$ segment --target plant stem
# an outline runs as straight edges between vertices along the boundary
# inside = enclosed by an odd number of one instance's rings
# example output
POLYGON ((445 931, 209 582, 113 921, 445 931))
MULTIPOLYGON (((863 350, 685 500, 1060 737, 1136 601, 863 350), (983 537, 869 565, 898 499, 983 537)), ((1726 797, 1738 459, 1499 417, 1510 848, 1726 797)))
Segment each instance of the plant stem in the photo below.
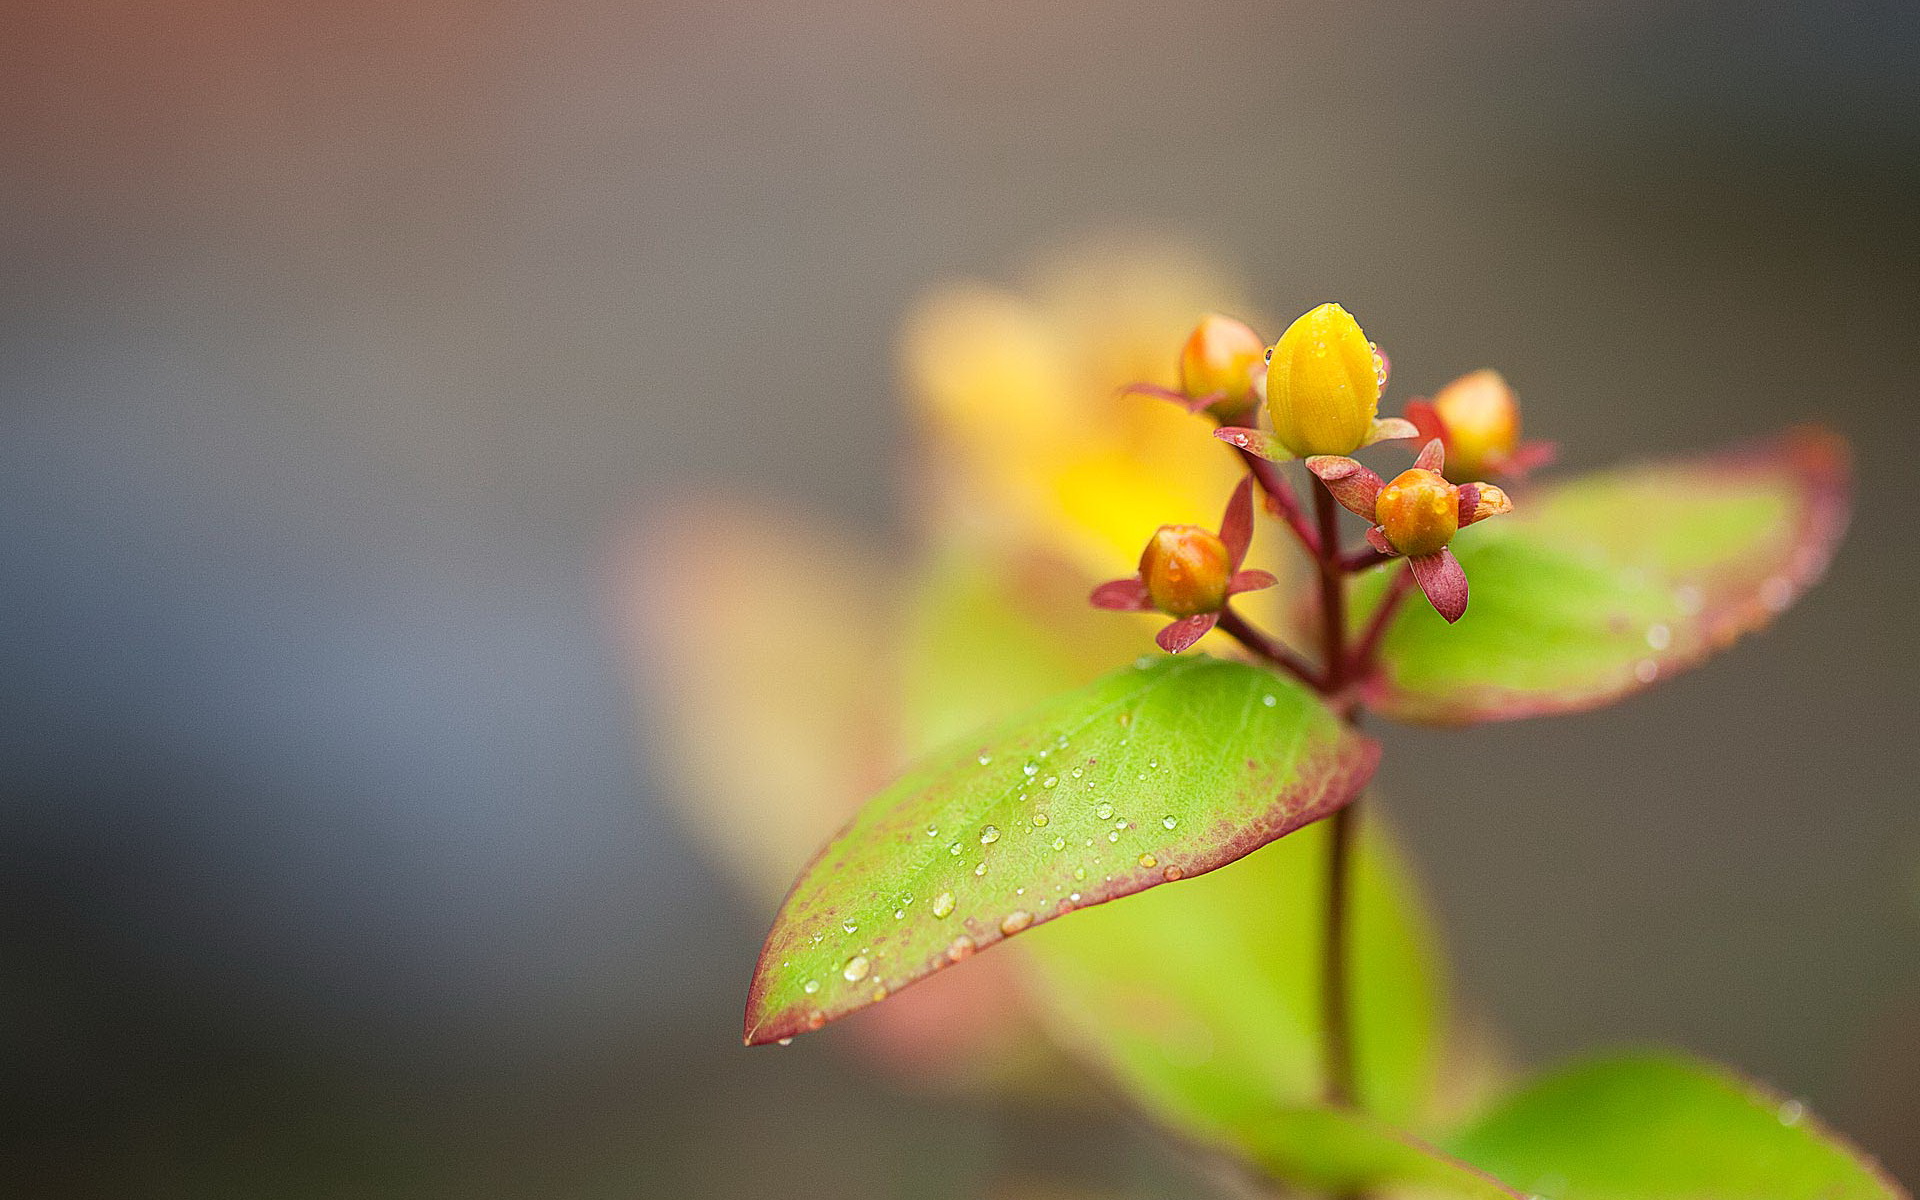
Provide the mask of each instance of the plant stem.
POLYGON ((1318 558, 1322 542, 1308 523, 1292 488, 1275 464, 1240 448, 1238 453, 1280 517, 1285 521, 1311 556, 1318 558))
POLYGON ((1221 610, 1218 628, 1261 657, 1292 674, 1310 687, 1319 690, 1321 683, 1320 675, 1313 667, 1277 639, 1257 629, 1230 607, 1221 610))
MULTIPOLYGON (((1324 1041, 1324 1097, 1329 1104, 1348 1106, 1356 1102, 1348 952, 1350 876, 1357 798, 1333 813, 1329 840, 1321 1001, 1324 1041)), ((1328 488, 1316 479, 1314 489, 1318 529, 1316 561, 1319 570, 1323 636, 1322 650, 1324 669, 1321 690, 1330 699, 1337 697, 1346 685, 1348 659, 1346 644, 1345 575, 1339 546, 1338 505, 1328 488)), ((1356 719, 1350 706, 1341 713, 1350 724, 1356 719)))

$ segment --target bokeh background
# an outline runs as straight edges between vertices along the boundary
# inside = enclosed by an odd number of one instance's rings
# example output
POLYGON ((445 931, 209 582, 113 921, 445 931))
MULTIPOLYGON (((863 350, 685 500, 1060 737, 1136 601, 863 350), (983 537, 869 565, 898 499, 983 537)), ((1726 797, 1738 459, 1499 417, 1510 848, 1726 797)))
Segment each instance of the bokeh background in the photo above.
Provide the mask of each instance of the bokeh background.
POLYGON ((1035 254, 1115 229, 1181 237, 1241 272, 1270 313, 1340 298, 1394 354, 1397 393, 1497 363, 1576 467, 1820 416, 1857 440, 1861 511, 1829 580, 1775 629, 1713 665, 1600 715, 1446 735, 1400 731, 1383 775, 1446 923, 1465 992, 1534 1061, 1603 1041, 1667 1041, 1740 1064, 1804 1098, 1910 1179, 1920 1178, 1920 756, 1912 386, 1920 365, 1920 10, 1901 4, 1086 4, 365 0, 361 2, 8 0, 0 34, 0 1063, 6 1192, 24 1196, 1044 1196, 1181 1194, 1194 1177, 1123 1117, 924 1092, 867 1066, 833 1031, 783 1052, 738 1048, 742 988, 770 912, 732 890, 672 817, 610 616, 613 548, 688 488, 733 489, 898 546, 907 476, 893 341, 912 298, 956 275, 1011 280, 1035 254))

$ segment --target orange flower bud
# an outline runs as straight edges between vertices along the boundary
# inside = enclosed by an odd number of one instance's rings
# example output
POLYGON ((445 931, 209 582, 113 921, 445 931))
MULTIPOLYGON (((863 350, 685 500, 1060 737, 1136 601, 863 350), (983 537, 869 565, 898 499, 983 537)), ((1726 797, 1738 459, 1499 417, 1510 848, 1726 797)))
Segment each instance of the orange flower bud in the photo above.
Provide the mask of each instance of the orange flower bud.
POLYGON ((1367 443, 1377 413, 1380 387, 1373 347, 1353 317, 1341 305, 1329 303, 1315 308, 1295 321, 1272 348, 1267 383, 1268 409, 1275 436, 1296 456, 1348 454, 1367 443))
POLYGON ((1513 453, 1519 439, 1520 429, 1518 407, 1513 391, 1498 372, 1484 368, 1464 375, 1441 388, 1431 403, 1446 432, 1448 475, 1460 480, 1479 480, 1513 453))
POLYGON ((1229 552, 1219 535, 1200 527, 1189 525, 1163 525, 1156 531, 1140 558, 1140 577, 1155 608, 1168 616, 1183 617, 1217 611, 1223 606, 1233 569, 1229 552))
POLYGON ((1223 315, 1210 313, 1201 318, 1187 340, 1180 355, 1181 390, 1191 399, 1218 393, 1222 397, 1208 409, 1220 420, 1232 420, 1249 410, 1258 399, 1253 386, 1263 363, 1265 345, 1256 332, 1244 322, 1223 315))
POLYGON ((1384 535, 1396 550, 1410 557, 1435 553, 1447 545, 1459 527, 1459 501, 1457 489, 1437 472, 1417 467, 1404 472, 1380 490, 1376 501, 1375 518, 1384 535))

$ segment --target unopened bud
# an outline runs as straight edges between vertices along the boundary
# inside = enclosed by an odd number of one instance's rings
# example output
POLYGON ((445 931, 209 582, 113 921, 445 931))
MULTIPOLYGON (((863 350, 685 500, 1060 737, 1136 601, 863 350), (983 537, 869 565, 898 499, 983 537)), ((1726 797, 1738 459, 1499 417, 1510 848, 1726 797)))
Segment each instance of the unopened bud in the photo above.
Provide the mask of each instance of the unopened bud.
POLYGON ((1224 422, 1237 419, 1258 402, 1254 383, 1262 367, 1265 345, 1256 332, 1244 322, 1219 314, 1208 314, 1200 320, 1185 343, 1180 358, 1182 392, 1193 399, 1217 393, 1221 397, 1208 410, 1224 422))
POLYGON ((1272 349, 1267 380, 1268 408, 1275 436, 1296 456, 1348 454, 1365 444, 1377 414, 1380 386, 1374 350, 1354 318, 1341 305, 1329 303, 1315 308, 1292 323, 1272 349))
POLYGON ((1156 609, 1169 616, 1184 617, 1220 610, 1225 601, 1232 569, 1229 553, 1221 538, 1211 531, 1192 525, 1162 525, 1146 546, 1140 561, 1140 576, 1156 609))
POLYGON ((1518 407, 1513 391, 1498 372, 1484 368, 1464 375, 1443 387, 1432 399, 1433 408, 1446 432, 1448 475, 1460 480, 1480 480, 1515 450, 1520 432, 1518 407))
POLYGON ((1375 519, 1388 541, 1398 552, 1411 557, 1435 553, 1447 545, 1459 528, 1460 518, 1457 489, 1436 472, 1419 467, 1404 472, 1381 489, 1376 500, 1375 519))

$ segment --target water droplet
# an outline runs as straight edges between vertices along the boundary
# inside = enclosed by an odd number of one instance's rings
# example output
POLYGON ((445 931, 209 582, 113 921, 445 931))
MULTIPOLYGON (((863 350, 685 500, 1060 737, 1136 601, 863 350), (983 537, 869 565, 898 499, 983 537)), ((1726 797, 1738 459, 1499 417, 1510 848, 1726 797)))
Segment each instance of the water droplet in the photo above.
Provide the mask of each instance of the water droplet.
POLYGON ((842 972, 843 978, 849 982, 856 983, 866 978, 870 971, 870 961, 865 955, 856 955, 848 960, 844 966, 842 972))
POLYGON ((1143 868, 1151 868, 1158 865, 1158 860, 1152 853, 1144 853, 1139 856, 1138 861, 1143 868))
POLYGON ((1043 788, 1052 788, 1056 786, 1058 782, 1057 776, 1047 776, 1042 782, 1043 788))
POLYGON ((1648 646, 1657 652, 1666 650, 1671 645, 1672 635, 1670 628, 1664 624, 1654 624, 1647 629, 1645 637, 1648 646))
POLYGON ((1003 934, 1010 936, 1017 933, 1026 928, 1032 923, 1033 915, 1025 910, 1015 910, 1007 915, 1001 922, 1000 927, 1003 934))
POLYGON ((926 828, 925 832, 928 837, 933 838, 937 837, 939 832, 937 825, 930 824, 926 828))
POLYGON ((989 845, 998 841, 1000 837, 1000 831, 994 825, 986 825, 979 834, 979 842, 984 845, 989 845))
POLYGON ((992 761, 992 755, 984 752, 977 756, 977 764, 983 767, 990 765, 992 761))
POLYGON ((1082 898, 1082 894, 1076 891, 1070 894, 1069 899, 1077 904, 1082 898))
POLYGON ((1184 871, 1179 866, 1171 865, 1164 869, 1163 874, 1163 879, 1169 882, 1180 880, 1184 875, 1184 871))
POLYGON ((1777 1116, 1781 1124, 1788 1126, 1797 1125, 1805 1116, 1805 1105, 1799 1101, 1790 1099, 1781 1103, 1777 1111, 1777 1116))
POLYGON ((851 934, 858 931, 858 927, 857 923, 850 921, 843 921, 842 926, 844 932, 851 934))
POLYGON ((1074 878, 1077 880, 1084 880, 1088 874, 1084 867, 1077 867, 1074 872, 1074 878))
POLYGON ((820 988, 820 984, 818 980, 808 980, 803 986, 803 992, 809 995, 816 994, 820 988))
POLYGON ((1149 761, 1148 765, 1150 769, 1158 769, 1160 765, 1158 759, 1154 758, 1149 761))
POLYGON ((1034 762, 1029 761, 1023 765, 1022 770, 1024 775, 1030 778, 1038 774, 1038 766, 1034 762))
POLYGON ((885 986, 878 986, 874 991, 871 998, 876 1003, 885 1000, 889 993, 885 986))
POLYGON ((809 1029, 817 1030, 823 1026, 826 1019, 824 1013, 814 1010, 808 1014, 807 1022, 809 1029))
POLYGON ((984 861, 978 862, 972 872, 976 877, 983 876, 986 872, 986 865, 984 861))
POLYGON ((955 905, 955 899, 952 891, 946 891, 939 894, 933 902, 931 911, 936 918, 944 918, 953 912, 955 905))
POLYGON ((1172 830, 1176 828, 1178 824, 1178 818, 1172 815, 1163 816, 1162 824, 1165 829, 1172 830))
POLYGON ((971 955, 976 948, 976 944, 972 938, 964 935, 955 938, 946 949, 946 956, 949 962, 957 963, 971 955))
POLYGON ((958 841, 950 843, 948 850, 950 855, 957 856, 962 853, 962 843, 958 841))
POLYGON ((1047 813, 1043 812, 1034 812, 1032 819, 1033 825, 1037 827, 1044 827, 1049 824, 1050 819, 1047 813))
POLYGON ((1638 661, 1634 668, 1634 676, 1640 683, 1649 684, 1655 681, 1659 674, 1659 665, 1656 660, 1649 658, 1638 661))
POLYGON ((1082 778, 1084 772, 1082 768, 1076 767, 1071 772, 1071 776, 1076 779, 1082 778))
POLYGON ((1116 843, 1119 839, 1120 835, 1118 831, 1112 831, 1107 836, 1107 840, 1111 843, 1116 843))
POLYGON ((1103 802, 1096 807, 1096 815, 1099 820, 1107 820, 1112 818, 1114 814, 1114 807, 1111 803, 1103 802))
POLYGON ((904 909, 896 909, 893 915, 894 919, 899 920, 904 918, 905 914, 904 909))
POLYGON ((789 1046, 793 1044, 794 1038, 790 1036, 778 1039, 776 1044, 783 1047, 789 1046))
POLYGON ((1277 703, 1277 696, 1273 694, 1265 694, 1262 698, 1263 706, 1271 708, 1276 707, 1277 703))
POLYGON ((1673 597, 1675 604, 1682 613, 1689 616, 1696 615, 1704 608, 1704 592, 1699 586, 1687 584, 1676 588, 1673 597))

